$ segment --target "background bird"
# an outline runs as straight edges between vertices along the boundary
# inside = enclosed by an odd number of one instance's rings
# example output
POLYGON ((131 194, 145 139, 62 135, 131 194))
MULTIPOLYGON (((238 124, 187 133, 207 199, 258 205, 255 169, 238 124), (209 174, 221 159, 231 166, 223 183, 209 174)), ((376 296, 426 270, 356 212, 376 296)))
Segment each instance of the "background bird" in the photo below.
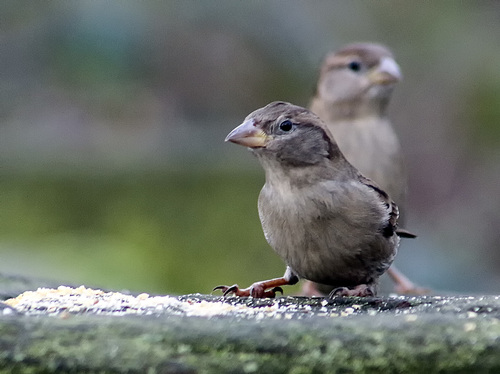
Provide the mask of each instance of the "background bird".
MULTIPOLYGON (((396 134, 386 114, 387 107, 396 83, 400 81, 402 77, 399 67, 392 54, 385 46, 369 43, 358 43, 349 45, 327 55, 321 68, 315 94, 309 108, 320 117, 331 132, 345 157, 365 176, 376 182, 398 205, 401 213, 400 226, 404 226, 406 214, 407 177, 402 150, 396 134)), ((388 273, 396 283, 396 291, 404 293, 421 293, 426 291, 417 287, 393 266, 388 273)), ((328 293, 328 289, 305 283, 303 289, 305 294, 328 293)))
POLYGON ((350 295, 365 296, 374 295, 378 277, 388 269, 396 254, 399 243, 397 231, 398 208, 376 184, 363 176, 345 159, 331 134, 318 117, 309 110, 284 102, 274 102, 251 113, 244 122, 227 136, 226 140, 248 147, 257 157, 265 171, 266 181, 259 196, 258 207, 262 227, 267 241, 288 266, 283 277, 256 283, 246 289, 241 289, 237 286, 218 286, 226 295, 232 293, 241 296, 265 297, 274 295, 281 285, 294 284, 301 278, 330 286, 334 295, 350 295))

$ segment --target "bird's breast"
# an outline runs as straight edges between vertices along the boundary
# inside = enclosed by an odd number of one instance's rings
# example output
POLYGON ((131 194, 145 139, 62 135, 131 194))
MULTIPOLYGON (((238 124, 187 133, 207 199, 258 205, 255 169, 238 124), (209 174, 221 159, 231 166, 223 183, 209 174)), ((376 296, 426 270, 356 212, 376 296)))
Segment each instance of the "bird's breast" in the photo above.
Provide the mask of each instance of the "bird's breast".
POLYGON ((349 210, 342 205, 342 195, 338 202, 323 196, 312 188, 297 190, 283 188, 278 190, 266 184, 259 195, 259 214, 266 240, 277 253, 300 277, 326 284, 345 284, 349 278, 353 283, 367 281, 368 278, 385 270, 392 261, 394 254, 394 248, 378 231, 379 222, 367 216, 359 219, 348 214, 349 210))

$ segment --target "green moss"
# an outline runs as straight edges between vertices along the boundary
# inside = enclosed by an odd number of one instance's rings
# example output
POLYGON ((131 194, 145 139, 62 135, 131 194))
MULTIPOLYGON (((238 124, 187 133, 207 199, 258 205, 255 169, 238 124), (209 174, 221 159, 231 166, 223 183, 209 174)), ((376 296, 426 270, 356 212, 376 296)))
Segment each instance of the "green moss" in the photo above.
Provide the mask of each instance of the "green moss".
MULTIPOLYGON (((291 319, 244 319, 235 316, 207 318, 170 315, 123 317, 84 315, 70 316, 64 319, 51 317, 0 317, 0 345, 5 348, 0 356, 0 368, 16 368, 17 372, 52 372, 203 373, 397 373, 405 372, 418 373, 438 372, 442 373, 493 372, 500 370, 500 324, 498 316, 498 299, 488 298, 479 300, 461 299, 452 300, 410 299, 405 310, 399 308, 383 311, 384 306, 368 307, 377 304, 369 301, 361 305, 360 314, 344 317, 323 317, 299 314, 291 319), (469 316, 471 309, 483 308, 491 311, 469 316)), ((318 299, 290 299, 282 299, 290 305, 310 302, 313 309, 318 305, 318 299)), ((334 300, 327 308, 349 308, 349 302, 336 305, 334 300)), ((353 300, 357 305, 364 301, 353 300)))

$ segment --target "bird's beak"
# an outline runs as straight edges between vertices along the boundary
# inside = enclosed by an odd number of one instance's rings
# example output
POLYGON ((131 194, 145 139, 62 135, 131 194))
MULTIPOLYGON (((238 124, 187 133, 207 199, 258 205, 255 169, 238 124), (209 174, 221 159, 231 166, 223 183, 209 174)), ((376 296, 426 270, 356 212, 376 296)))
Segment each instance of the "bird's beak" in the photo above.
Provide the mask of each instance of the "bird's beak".
POLYGON ((234 129, 229 133, 225 139, 225 141, 229 141, 240 145, 252 148, 258 148, 265 147, 268 141, 268 135, 258 127, 253 119, 250 119, 245 121, 240 125, 234 129))
POLYGON ((379 65, 369 74, 369 78, 372 84, 386 85, 396 83, 402 79, 402 75, 399 66, 393 58, 386 57, 382 59, 379 65))

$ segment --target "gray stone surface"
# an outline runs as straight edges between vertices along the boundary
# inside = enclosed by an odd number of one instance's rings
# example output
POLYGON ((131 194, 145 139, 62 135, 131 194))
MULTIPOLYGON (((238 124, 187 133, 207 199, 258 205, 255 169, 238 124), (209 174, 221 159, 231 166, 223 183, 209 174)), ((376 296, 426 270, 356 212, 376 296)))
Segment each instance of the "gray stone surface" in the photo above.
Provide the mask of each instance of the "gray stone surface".
POLYGON ((276 299, 226 298, 204 295, 151 297, 145 294, 134 296, 83 289, 64 289, 44 291, 6 302, 13 308, 0 309, 0 372, 18 372, 181 373, 482 373, 500 373, 500 296, 454 297, 436 297, 339 298, 335 299, 284 297, 276 299))
POLYGON ((0 300, 4 300, 15 297, 21 293, 28 290, 35 290, 39 287, 57 287, 62 283, 49 280, 23 276, 21 275, 10 274, 0 273, 0 300))

